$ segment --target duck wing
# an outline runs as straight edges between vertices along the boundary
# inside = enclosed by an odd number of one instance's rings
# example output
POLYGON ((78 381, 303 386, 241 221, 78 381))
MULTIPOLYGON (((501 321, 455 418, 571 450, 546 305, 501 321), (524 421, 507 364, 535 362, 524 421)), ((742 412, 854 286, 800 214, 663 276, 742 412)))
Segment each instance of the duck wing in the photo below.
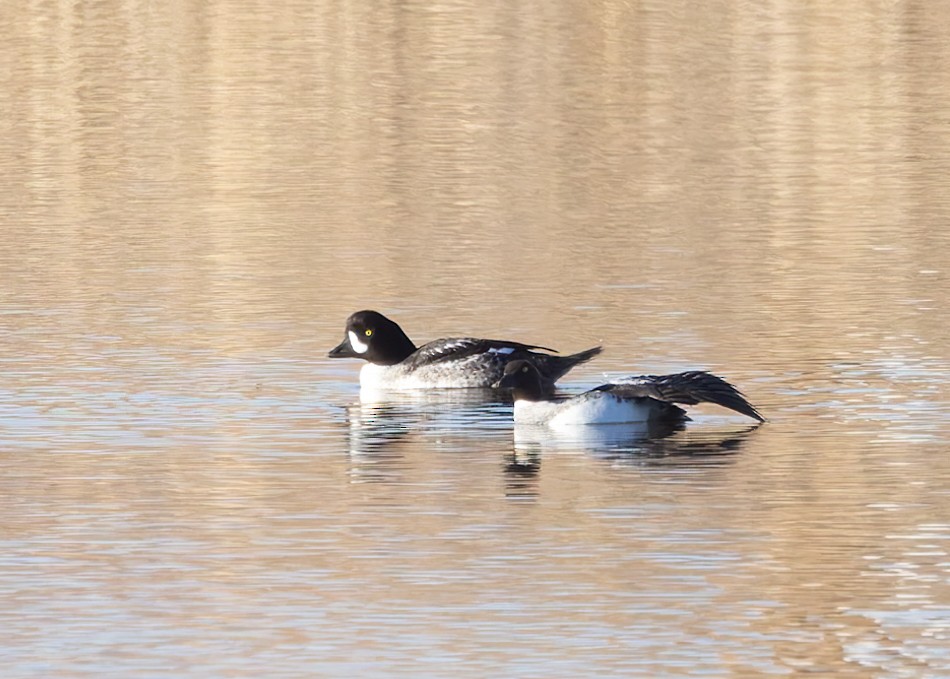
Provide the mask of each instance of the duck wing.
POLYGON ((521 359, 530 361, 537 368, 542 380, 542 386, 546 389, 552 388, 557 380, 576 366, 591 359, 603 350, 600 346, 566 356, 556 355, 556 350, 544 346, 532 345, 511 341, 471 338, 446 338, 427 343, 419 348, 404 361, 407 368, 414 369, 447 361, 458 361, 463 360, 498 372, 496 379, 500 378, 505 365, 511 361, 521 359))
POLYGON ((653 375, 629 377, 598 387, 594 391, 601 391, 610 393, 621 398, 630 399, 647 397, 665 402, 691 405, 703 402, 713 403, 745 415, 761 422, 766 420, 737 388, 720 377, 705 371, 690 371, 667 375, 653 375))
POLYGON ((590 360, 602 352, 602 347, 598 346, 577 353, 564 356, 537 353, 531 352, 529 357, 536 366, 540 372, 546 388, 551 388, 557 380, 578 365, 590 360))
POLYGON ((516 342, 462 337, 464 338, 446 338, 433 341, 423 345, 405 360, 408 365, 415 368, 445 361, 463 359, 476 355, 484 355, 488 358, 496 358, 501 365, 516 358, 527 358, 541 355, 531 351, 537 349, 551 352, 555 351, 545 347, 524 344, 516 342))

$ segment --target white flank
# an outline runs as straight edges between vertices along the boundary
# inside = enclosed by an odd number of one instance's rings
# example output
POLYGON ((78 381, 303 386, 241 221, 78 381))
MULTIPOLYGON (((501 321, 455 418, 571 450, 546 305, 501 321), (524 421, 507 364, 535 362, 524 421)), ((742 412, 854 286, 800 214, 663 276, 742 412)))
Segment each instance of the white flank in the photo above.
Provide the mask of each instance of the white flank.
POLYGON ((382 366, 370 363, 365 364, 360 370, 360 384, 363 389, 403 390, 450 388, 486 388, 499 377, 481 370, 469 368, 465 361, 421 367, 411 370, 399 365, 391 366, 382 366))
POLYGON ((606 394, 598 394, 589 396, 576 398, 561 402, 540 401, 542 402, 518 401, 514 403, 514 418, 516 423, 531 424, 546 424, 555 428, 594 424, 612 424, 646 422, 650 419, 650 407, 637 402, 619 399, 606 394))
POLYGON ((361 341, 357 334, 351 330, 347 332, 350 344, 354 351, 361 354, 366 353, 369 347, 369 345, 361 341))
POLYGON ((396 388, 392 385, 394 373, 399 373, 391 367, 367 363, 361 368, 360 375, 360 382, 361 388, 370 389, 377 389, 396 388))
POLYGON ((550 424, 552 419, 564 405, 563 403, 557 403, 549 401, 536 401, 518 400, 514 402, 513 413, 515 424, 550 424))
POLYGON ((512 353, 516 350, 512 347, 504 347, 500 348, 490 348, 488 351, 491 353, 495 353, 505 355, 507 355, 512 353))

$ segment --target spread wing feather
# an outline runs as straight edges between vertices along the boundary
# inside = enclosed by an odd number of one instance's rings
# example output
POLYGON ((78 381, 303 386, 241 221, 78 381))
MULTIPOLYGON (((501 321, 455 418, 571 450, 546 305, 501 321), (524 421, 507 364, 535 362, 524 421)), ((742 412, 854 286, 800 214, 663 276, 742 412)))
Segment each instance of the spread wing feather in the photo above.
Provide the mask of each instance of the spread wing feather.
POLYGON ((690 405, 705 402, 713 403, 746 415, 762 422, 764 418, 735 387, 721 378, 704 371, 689 371, 667 375, 652 375, 624 378, 615 382, 603 385, 593 390, 607 392, 622 398, 638 398, 647 397, 670 403, 678 403, 690 405))

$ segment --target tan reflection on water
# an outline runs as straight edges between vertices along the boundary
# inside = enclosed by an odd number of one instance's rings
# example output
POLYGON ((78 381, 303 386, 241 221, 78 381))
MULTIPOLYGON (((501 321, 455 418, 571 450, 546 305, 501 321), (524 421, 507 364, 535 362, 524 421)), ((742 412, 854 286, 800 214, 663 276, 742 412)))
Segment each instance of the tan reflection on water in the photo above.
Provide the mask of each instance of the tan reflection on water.
POLYGON ((729 673, 822 671, 853 676, 904 676, 948 672, 948 433, 950 150, 950 7, 938 2, 794 4, 784 3, 481 3, 457 0, 434 3, 13 3, 1 13, 0 256, 0 441, 2 445, 0 598, 7 612, 4 654, 17 676, 167 670, 180 674, 420 672, 419 659, 480 675, 729 673), (536 341, 568 351, 604 342, 606 355, 572 374, 568 387, 590 386, 608 374, 711 367, 737 382, 773 420, 753 433, 719 412, 701 409, 694 427, 666 440, 523 441, 508 428, 506 406, 457 400, 354 406, 356 366, 325 361, 348 313, 364 306, 389 312, 418 340, 463 333, 536 341))

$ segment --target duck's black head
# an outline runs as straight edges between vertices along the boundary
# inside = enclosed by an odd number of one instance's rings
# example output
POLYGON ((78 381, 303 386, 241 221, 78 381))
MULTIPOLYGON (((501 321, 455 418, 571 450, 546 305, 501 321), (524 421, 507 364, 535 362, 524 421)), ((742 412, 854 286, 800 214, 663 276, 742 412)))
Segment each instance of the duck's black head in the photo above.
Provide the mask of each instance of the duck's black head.
POLYGON ((492 386, 496 388, 511 388, 514 400, 525 400, 536 401, 544 399, 545 391, 541 375, 534 363, 528 360, 513 360, 506 365, 502 378, 492 386))
POLYGON ((343 341, 328 353, 329 358, 342 358, 346 357, 361 358, 377 365, 393 365, 401 362, 415 351, 416 347, 399 326, 394 322, 378 312, 364 309, 353 314, 346 321, 346 335, 343 341))

